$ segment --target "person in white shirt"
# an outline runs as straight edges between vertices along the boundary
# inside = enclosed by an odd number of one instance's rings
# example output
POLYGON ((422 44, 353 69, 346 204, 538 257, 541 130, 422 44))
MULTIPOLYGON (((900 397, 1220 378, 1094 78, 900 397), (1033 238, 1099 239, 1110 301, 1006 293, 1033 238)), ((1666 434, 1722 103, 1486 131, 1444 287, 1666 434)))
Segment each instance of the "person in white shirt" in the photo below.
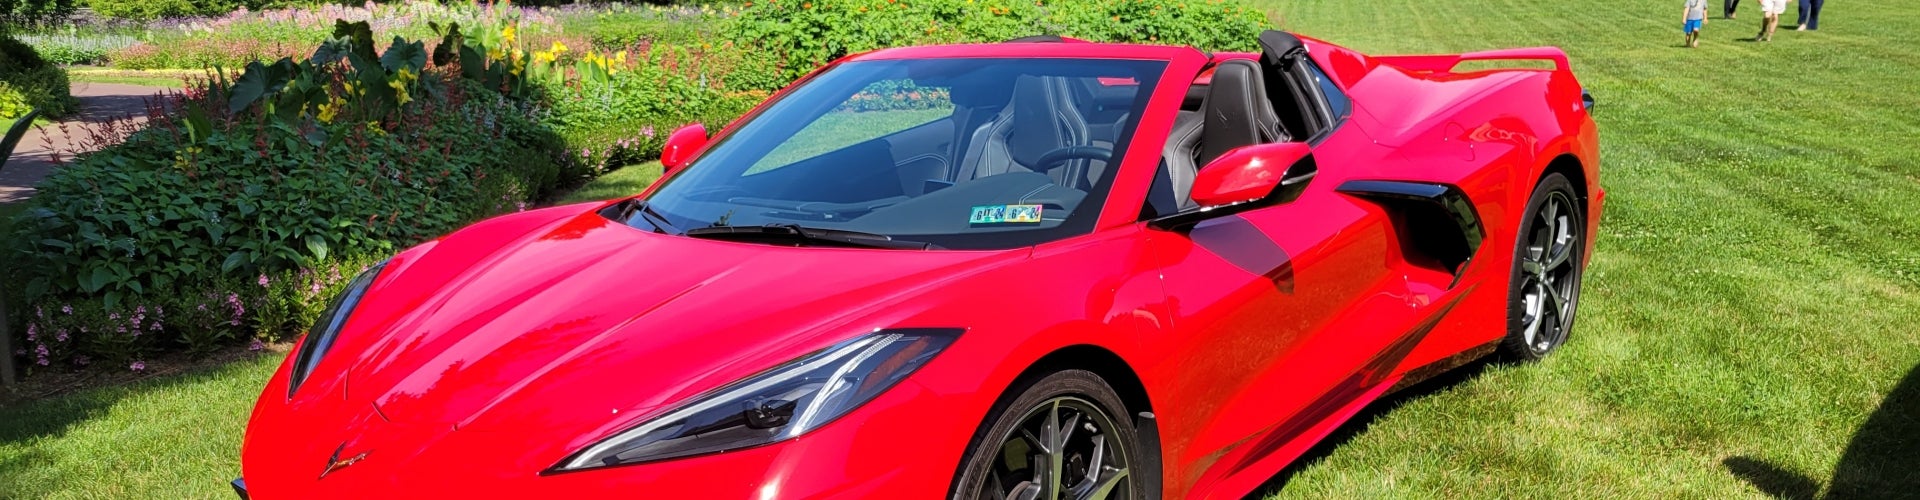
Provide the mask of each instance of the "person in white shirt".
POLYGON ((1761 0, 1763 15, 1760 33, 1756 35, 1754 41, 1770 41, 1779 23, 1779 17, 1785 10, 1787 0, 1761 0))

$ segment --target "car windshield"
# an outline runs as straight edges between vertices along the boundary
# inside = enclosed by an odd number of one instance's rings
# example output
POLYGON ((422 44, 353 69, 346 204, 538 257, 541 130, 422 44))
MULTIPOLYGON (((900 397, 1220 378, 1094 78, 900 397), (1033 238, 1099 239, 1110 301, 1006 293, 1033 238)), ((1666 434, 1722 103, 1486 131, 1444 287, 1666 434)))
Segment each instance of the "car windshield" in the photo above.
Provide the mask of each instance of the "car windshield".
POLYGON ((1166 62, 1146 60, 949 58, 865 61, 842 64, 811 79, 749 119, 644 200, 644 216, 629 217, 626 223, 640 228, 693 235, 734 234, 773 226, 818 234, 862 234, 952 249, 1014 248, 1089 232, 1095 223, 1123 151, 1166 62))

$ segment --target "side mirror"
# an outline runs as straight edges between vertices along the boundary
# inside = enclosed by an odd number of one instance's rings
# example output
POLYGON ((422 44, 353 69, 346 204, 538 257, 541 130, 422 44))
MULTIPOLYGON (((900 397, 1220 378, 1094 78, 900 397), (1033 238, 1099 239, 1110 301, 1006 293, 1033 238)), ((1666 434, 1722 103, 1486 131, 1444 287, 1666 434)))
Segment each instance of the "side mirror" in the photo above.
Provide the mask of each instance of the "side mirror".
POLYGON ((691 159, 695 153, 705 146, 708 140, 708 134, 703 125, 696 123, 679 128, 672 132, 668 137, 661 153, 661 161, 665 173, 671 173, 683 166, 691 159))
POLYGON ((1305 179, 1312 172, 1290 172, 1289 170, 1311 154, 1311 147, 1302 142, 1284 142, 1247 146, 1231 150, 1209 163, 1197 173, 1190 195, 1193 201, 1203 209, 1259 200, 1268 196, 1281 186, 1305 179))

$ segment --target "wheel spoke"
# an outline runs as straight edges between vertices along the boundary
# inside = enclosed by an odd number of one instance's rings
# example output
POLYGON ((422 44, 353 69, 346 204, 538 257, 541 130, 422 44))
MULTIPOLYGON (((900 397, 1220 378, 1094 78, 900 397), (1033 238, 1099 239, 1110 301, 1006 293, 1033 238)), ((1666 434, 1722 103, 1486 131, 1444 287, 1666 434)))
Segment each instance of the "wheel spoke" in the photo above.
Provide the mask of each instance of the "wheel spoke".
POLYGON ((1529 258, 1524 258, 1521 260, 1522 274, 1530 277, 1542 275, 1549 267, 1540 262, 1529 258))
POLYGON ((1565 297, 1557 284, 1548 281, 1542 284, 1541 288, 1545 291, 1546 302, 1544 310, 1553 312, 1557 315, 1563 314, 1565 306, 1567 302, 1565 297))
POLYGON ((1035 500, 1039 499, 1042 492, 1041 486, 1030 481, 1023 481, 1015 486, 1006 498, 1009 500, 1035 500))
POLYGON ((1124 481, 1129 473, 1128 469, 1113 469, 1109 471, 1101 471, 1099 475, 1100 480, 1096 482, 1089 480, 1088 484, 1092 486, 1081 493, 1075 495, 1075 500, 1104 500, 1111 497, 1114 489, 1124 481))
POLYGON ((1044 480, 1036 474, 1036 478, 1045 481, 1045 496, 1052 500, 1057 500, 1060 496, 1065 473, 1064 468, 1064 433, 1060 427, 1060 402, 1055 401, 1044 424, 1043 433, 1047 438, 1051 446, 1046 453, 1049 466, 1044 480))
POLYGON ((1536 290, 1543 287, 1537 282, 1530 282, 1528 288, 1533 290, 1525 295, 1526 306, 1525 315, 1522 320, 1524 325, 1523 340, 1530 345, 1534 343, 1539 331, 1544 310, 1544 294, 1536 290))

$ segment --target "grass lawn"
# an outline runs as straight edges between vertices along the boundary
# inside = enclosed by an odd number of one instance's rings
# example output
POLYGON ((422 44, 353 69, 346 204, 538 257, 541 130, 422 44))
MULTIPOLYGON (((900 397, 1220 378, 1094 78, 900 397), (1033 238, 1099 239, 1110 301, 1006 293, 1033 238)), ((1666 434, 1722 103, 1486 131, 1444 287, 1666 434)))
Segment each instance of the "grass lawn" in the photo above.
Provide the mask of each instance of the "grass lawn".
MULTIPOLYGON (((1750 2, 1739 21, 1712 20, 1700 49, 1680 49, 1678 1, 1648 0, 1615 2, 1371 0, 1261 0, 1290 29, 1374 52, 1440 52, 1534 45, 1565 46, 1583 81, 1598 98, 1609 205, 1583 297, 1582 319, 1570 344, 1546 362, 1523 366, 1477 365, 1377 405, 1268 485, 1273 498, 1660 498, 1859 497, 1920 495, 1920 260, 1920 45, 1911 42, 1920 11, 1900 2, 1834 2, 1821 32, 1781 31, 1771 43, 1745 42, 1758 25, 1758 4, 1750 2)), ((278 358, 268 355, 191 373, 0 407, 0 497, 194 497, 224 495, 224 482, 238 473, 237 449, 247 409, 278 358)), ((657 163, 617 170, 561 201, 604 199, 636 192, 659 175, 657 163)))
MULTIPOLYGON (((204 70, 122 70, 105 68, 75 67, 68 70, 69 81, 80 83, 110 83, 173 88, 180 88, 183 83, 183 78, 194 77, 206 77, 209 73, 204 70)), ((238 76, 235 71, 231 76, 238 76)))
POLYGON ((642 164, 629 166, 615 170, 556 200, 555 204, 561 204, 605 200, 637 194, 662 175, 662 165, 657 161, 651 161, 642 164))

